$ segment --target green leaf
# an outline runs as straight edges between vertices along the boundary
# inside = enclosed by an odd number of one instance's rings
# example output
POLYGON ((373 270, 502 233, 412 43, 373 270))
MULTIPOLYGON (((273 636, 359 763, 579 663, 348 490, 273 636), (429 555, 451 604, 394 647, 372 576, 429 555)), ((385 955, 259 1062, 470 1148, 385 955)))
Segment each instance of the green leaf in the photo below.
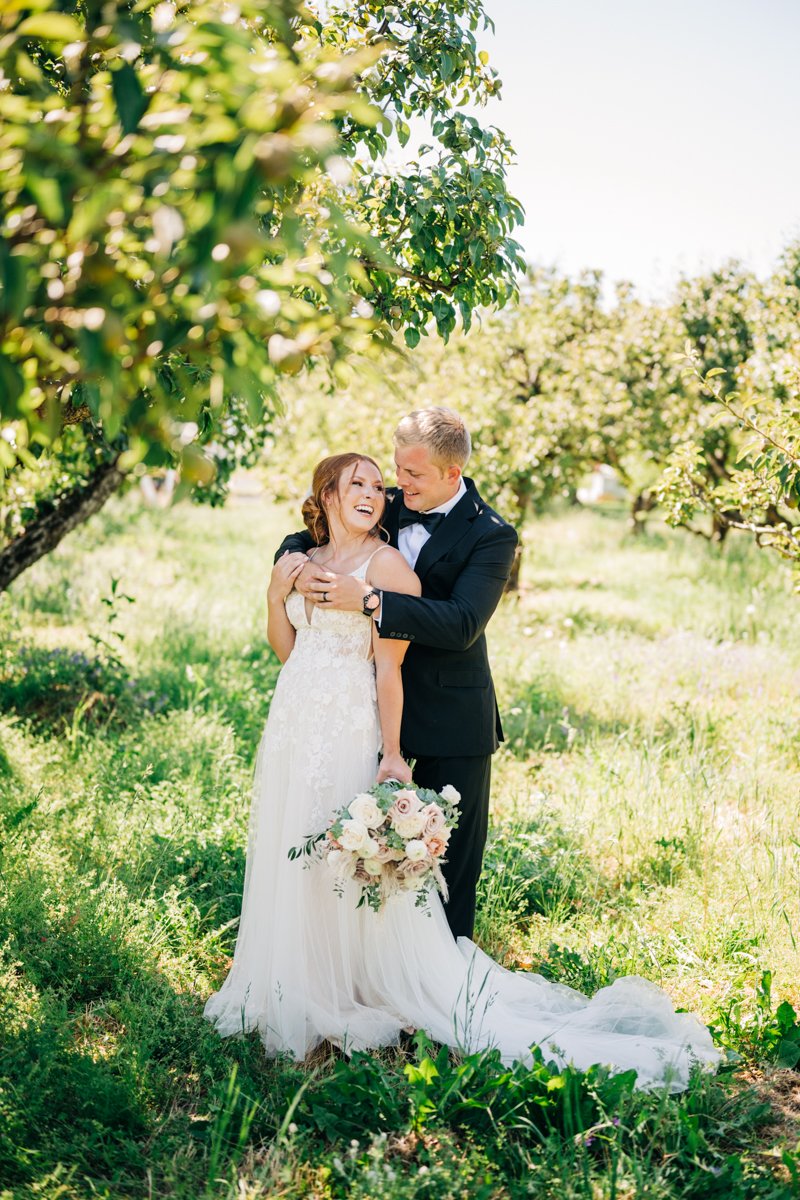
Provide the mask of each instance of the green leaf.
POLYGON ((417 347, 420 341, 420 332, 416 327, 410 326, 404 330, 404 338, 407 346, 411 349, 413 349, 417 347))
POLYGON ((795 1041, 787 1039, 783 1039, 779 1044, 777 1054, 777 1061, 778 1065, 788 1068, 794 1068, 800 1060, 800 1045, 795 1041))
POLYGON ((49 41, 66 42, 81 41, 85 36, 85 31, 74 17, 61 13, 51 12, 32 15, 21 22, 17 29, 18 34, 49 41))
POLYGON ((49 0, 3 0, 2 9, 4 15, 10 15, 23 9, 34 10, 40 10, 47 7, 49 0))
POLYGON ((7 416, 16 415, 16 405, 23 393, 24 387, 24 382, 21 374, 15 365, 11 364, 7 359, 0 358, 0 413, 7 416))
POLYGON ((33 198, 40 211, 47 221, 54 225, 60 225, 64 219, 64 209, 60 186, 57 180, 51 176, 37 175, 28 175, 25 181, 27 189, 33 198))
POLYGON ((0 310, 13 320, 19 319, 24 309, 27 299, 27 273, 25 260, 23 256, 8 253, 3 256, 5 260, 0 271, 0 279, 2 286, 0 293, 0 310))
POLYGON ((381 110, 367 101, 361 96, 356 94, 348 105, 348 109, 352 117, 359 123, 369 127, 377 125, 382 117, 381 110))
POLYGON ((775 1015, 780 1028, 783 1033, 789 1032, 794 1035, 800 1037, 800 1028, 798 1028, 797 1016, 791 1003, 787 1001, 783 1001, 778 1007, 775 1015))
POLYGON ((115 195, 113 189, 107 186, 102 186, 93 190, 85 200, 77 206, 68 228, 68 237, 70 241, 81 241, 90 234, 96 232, 115 203, 115 195))
POLYGON ((124 63, 121 67, 112 72, 111 79, 114 98, 121 125, 124 133, 129 134, 136 129, 149 104, 149 99, 143 90, 136 71, 130 64, 124 63))

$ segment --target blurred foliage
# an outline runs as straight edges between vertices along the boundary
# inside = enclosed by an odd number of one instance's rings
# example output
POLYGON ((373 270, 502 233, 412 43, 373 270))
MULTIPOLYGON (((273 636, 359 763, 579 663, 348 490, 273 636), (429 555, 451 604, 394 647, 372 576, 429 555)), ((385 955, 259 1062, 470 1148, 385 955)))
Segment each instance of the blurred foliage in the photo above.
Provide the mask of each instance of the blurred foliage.
POLYGON ((46 505, 91 478, 98 461, 115 461, 122 472, 158 469, 180 460, 183 485, 196 484, 205 499, 220 500, 233 469, 253 462, 278 403, 278 382, 318 360, 339 379, 348 355, 374 355, 402 327, 409 347, 417 343, 431 320, 444 339, 480 305, 501 304, 514 294, 520 247, 509 235, 523 214, 504 184, 512 149, 502 133, 456 111, 455 103, 481 103, 500 88, 474 33, 487 22, 480 0, 438 0, 409 14, 387 3, 304 5, 297 0, 253 0, 217 5, 202 2, 9 1, 0 16, 0 412, 6 423, 0 443, 0 472, 41 477, 5 478, 6 492, 24 497, 3 523, 6 538, 26 527, 39 494, 46 505), (416 161, 390 169, 385 156, 407 142, 411 118, 427 119, 432 135, 416 161))
POLYGON ((350 261, 368 244, 340 215, 304 201, 338 147, 333 118, 351 108, 367 123, 380 118, 354 89, 354 77, 375 62, 378 48, 337 56, 319 44, 312 18, 287 2, 250 2, 234 9, 202 4, 84 4, 67 14, 47 4, 6 6, 3 18, 0 160, 2 164, 3 387, 5 415, 20 418, 19 445, 52 443, 66 422, 91 421, 108 444, 124 450, 123 465, 164 460, 160 446, 181 450, 190 475, 206 476, 193 445, 196 429, 222 414, 228 395, 242 396, 256 420, 274 390, 277 369, 296 370, 311 352, 335 357, 373 323, 351 312, 350 261), (339 227, 341 245, 322 271, 321 226, 327 221, 339 227))
POLYGON ((297 381, 265 452, 269 485, 281 498, 303 495, 315 460, 334 448, 363 447, 390 465, 392 425, 408 408, 442 403, 459 409, 471 429, 476 452, 468 470, 487 499, 521 530, 527 518, 556 497, 573 498, 579 482, 598 462, 611 464, 630 493, 635 528, 660 497, 668 520, 720 541, 730 527, 756 529, 763 541, 799 548, 787 511, 797 506, 799 437, 797 383, 800 366, 800 247, 789 248, 774 275, 763 283, 734 262, 701 277, 681 281, 668 303, 647 305, 628 285, 618 285, 613 305, 604 303, 602 275, 587 271, 573 281, 543 268, 529 272, 518 303, 485 318, 468 336, 459 335, 446 346, 433 342, 380 376, 365 373, 332 400, 310 380, 297 381), (741 392, 724 396, 719 380, 736 380, 741 392), (711 514, 707 528, 691 522, 694 513, 711 514))

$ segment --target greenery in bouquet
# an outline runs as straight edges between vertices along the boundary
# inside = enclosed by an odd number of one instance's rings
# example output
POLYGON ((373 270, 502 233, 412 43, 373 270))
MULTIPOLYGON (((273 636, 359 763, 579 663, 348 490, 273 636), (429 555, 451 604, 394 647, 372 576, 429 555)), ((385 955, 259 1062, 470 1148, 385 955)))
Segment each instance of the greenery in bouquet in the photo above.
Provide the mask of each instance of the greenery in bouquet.
POLYGON ((334 875, 336 893, 343 897, 347 880, 352 880, 361 888, 357 907, 366 905, 378 912, 390 896, 406 890, 416 892, 416 904, 421 907, 426 906, 429 893, 435 886, 447 900, 447 886, 441 870, 452 831, 458 825, 460 794, 449 784, 440 792, 392 780, 376 785, 355 797, 335 814, 325 830, 309 838, 304 845, 289 852, 291 858, 307 855, 324 859, 334 875))

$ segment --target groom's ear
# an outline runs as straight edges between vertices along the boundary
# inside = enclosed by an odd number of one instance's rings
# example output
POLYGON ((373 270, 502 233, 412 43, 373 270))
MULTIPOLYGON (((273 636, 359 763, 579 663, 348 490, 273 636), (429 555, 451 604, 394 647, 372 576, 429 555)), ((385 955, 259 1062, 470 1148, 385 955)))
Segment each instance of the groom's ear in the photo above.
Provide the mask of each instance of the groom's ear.
POLYGON ((453 484, 458 482, 462 475, 462 468, 456 464, 452 464, 444 470, 444 477, 449 483, 453 484))

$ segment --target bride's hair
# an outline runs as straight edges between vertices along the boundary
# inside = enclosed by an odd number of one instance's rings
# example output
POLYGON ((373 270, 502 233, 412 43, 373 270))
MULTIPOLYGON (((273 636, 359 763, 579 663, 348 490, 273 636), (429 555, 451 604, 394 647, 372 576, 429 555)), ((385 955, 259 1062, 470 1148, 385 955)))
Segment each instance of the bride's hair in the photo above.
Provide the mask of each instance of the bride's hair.
MULTIPOLYGON (((380 467, 370 456, 354 452, 347 452, 325 458, 316 465, 313 474, 311 492, 302 505, 302 513, 304 521, 315 543, 320 545, 330 539, 330 530, 324 498, 337 495, 341 478, 345 471, 361 462, 369 463, 382 475, 380 467)), ((371 533, 378 535, 382 529, 379 521, 371 533)))

